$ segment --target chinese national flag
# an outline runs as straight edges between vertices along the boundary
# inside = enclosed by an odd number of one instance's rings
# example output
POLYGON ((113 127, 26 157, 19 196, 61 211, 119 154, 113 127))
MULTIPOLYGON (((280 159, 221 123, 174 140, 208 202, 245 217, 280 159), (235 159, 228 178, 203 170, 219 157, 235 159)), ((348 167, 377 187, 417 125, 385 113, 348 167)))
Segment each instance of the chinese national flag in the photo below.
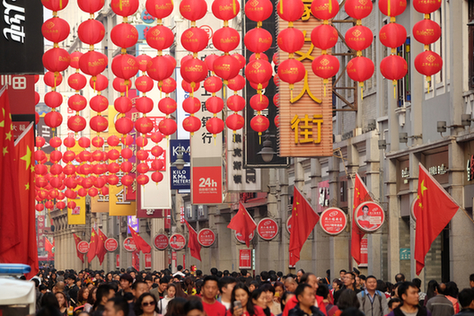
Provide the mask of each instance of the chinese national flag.
POLYGON ((80 250, 77 249, 78 244, 82 241, 74 232, 73 234, 75 242, 76 248, 77 257, 84 263, 84 254, 78 251, 80 250))
POLYGON ((99 242, 99 237, 94 228, 92 228, 91 235, 91 239, 89 248, 88 253, 88 263, 91 263, 93 259, 96 255, 97 253, 97 246, 99 242))
POLYGON ((45 237, 45 249, 48 253, 48 257, 54 257, 54 239, 52 245, 51 243, 47 237, 45 237))
POLYGON ((188 241, 188 247, 190 250, 192 258, 193 257, 201 261, 200 250, 201 252, 201 245, 199 244, 196 231, 193 228, 186 220, 185 222, 189 232, 188 241))
POLYGON ((12 132, 12 124, 10 107, 5 86, 0 92, 0 263, 18 263, 17 259, 22 257, 21 253, 22 251, 21 246, 23 235, 22 213, 18 211, 21 207, 20 202, 20 196, 18 190, 18 179, 17 170, 15 167, 15 150, 12 132))
POLYGON ((309 203, 295 185, 294 188, 294 192, 292 214, 290 221, 291 231, 289 247, 290 259, 290 265, 293 266, 300 260, 300 252, 305 242, 319 220, 319 215, 314 210, 309 203))
POLYGON ((247 211, 241 202, 239 204, 239 209, 237 213, 231 220, 231 221, 227 227, 236 231, 237 234, 240 233, 244 240, 247 247, 249 248, 250 244, 250 237, 256 228, 256 223, 247 211))
POLYGON ((419 168, 418 191, 419 209, 418 207, 415 214, 416 220, 415 250, 416 270, 416 274, 419 275, 424 266, 425 261, 425 257, 430 248, 433 241, 449 223, 460 207, 452 198, 427 171, 420 163, 419 168))
POLYGON ((107 238, 107 237, 99 228, 99 235, 97 247, 96 252, 98 258, 100 263, 100 265, 102 265, 105 255, 107 252, 105 248, 105 241, 107 238))
POLYGON ((364 232, 360 230, 355 221, 356 217, 355 211, 359 205, 367 201, 372 201, 367 188, 357 173, 356 172, 356 176, 354 188, 353 213, 351 227, 352 225, 351 234, 351 254, 355 261, 359 264, 361 263, 361 241, 365 234, 364 232))
POLYGON ((151 252, 151 248, 145 240, 129 225, 129 228, 132 235, 132 237, 136 245, 137 249, 138 250, 142 251, 144 253, 149 253, 151 252))

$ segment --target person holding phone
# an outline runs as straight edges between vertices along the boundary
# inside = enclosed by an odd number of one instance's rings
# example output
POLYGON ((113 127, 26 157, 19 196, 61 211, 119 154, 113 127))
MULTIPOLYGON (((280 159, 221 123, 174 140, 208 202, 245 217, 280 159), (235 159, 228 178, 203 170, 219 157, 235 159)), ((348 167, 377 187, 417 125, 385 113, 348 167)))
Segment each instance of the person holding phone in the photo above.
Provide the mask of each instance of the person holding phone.
POLYGON ((231 304, 230 308, 227 312, 227 316, 253 316, 255 315, 254 311, 254 307, 251 299, 250 298, 250 293, 248 288, 244 283, 239 283, 234 286, 231 296, 231 304))

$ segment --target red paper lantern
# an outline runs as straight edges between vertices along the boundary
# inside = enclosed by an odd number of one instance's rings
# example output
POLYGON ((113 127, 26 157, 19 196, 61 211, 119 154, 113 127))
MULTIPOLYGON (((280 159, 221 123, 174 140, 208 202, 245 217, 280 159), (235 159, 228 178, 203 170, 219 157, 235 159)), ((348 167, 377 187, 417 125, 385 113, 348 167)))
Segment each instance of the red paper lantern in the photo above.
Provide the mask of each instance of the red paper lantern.
POLYGON ((374 65, 372 61, 368 58, 364 57, 355 57, 349 61, 346 68, 348 76, 353 80, 359 82, 359 86, 361 87, 361 99, 363 96, 362 91, 363 82, 369 79, 373 75, 374 71, 374 65))
MULTIPOLYGON (((124 135, 121 140, 122 144, 126 146, 129 146, 133 144, 134 140, 134 138, 130 135, 124 135)), ((130 156, 131 158, 131 155, 130 156)))
MULTIPOLYGON (((269 61, 269 60, 268 56, 264 53, 260 53, 259 55, 261 60, 269 61)), ((257 55, 258 54, 254 53, 249 57, 249 62, 257 59, 257 55)))
POLYGON ((44 120, 46 125, 52 128, 55 128, 61 125, 63 120, 62 115, 58 112, 53 111, 46 114, 44 120))
POLYGON ((245 70, 245 75, 248 81, 252 83, 260 85, 267 82, 271 79, 273 71, 271 65, 268 61, 262 60, 256 60, 249 62, 245 70))
POLYGON ((162 160, 156 159, 154 160, 153 160, 151 164, 151 168, 149 169, 156 171, 162 170, 164 168, 164 164, 163 164, 162 160))
POLYGON ((297 20, 300 19, 303 14, 305 10, 304 3, 300 0, 280 0, 277 5, 277 12, 281 19, 286 20, 284 21, 292 22, 297 20))
POLYGON ((78 51, 76 51, 70 54, 70 66, 75 69, 79 69, 79 63, 80 57, 84 54, 78 51))
POLYGON ((201 109, 201 103, 199 99, 194 97, 187 97, 183 102, 183 107, 184 111, 188 113, 193 114, 197 112, 201 109))
POLYGON ((133 56, 126 54, 122 54, 113 58, 112 65, 112 70, 115 75, 120 78, 127 80, 136 75, 138 71, 138 64, 136 60, 133 56))
POLYGON ((99 133, 105 131, 108 127, 108 119, 102 116, 93 116, 90 121, 90 125, 91 129, 99 133))
POLYGON ((89 45, 93 45, 98 43, 102 41, 105 35, 105 28, 103 24, 99 21, 94 19, 88 19, 80 24, 77 31, 80 40, 84 43, 89 45))
POLYGON ((107 98, 101 95, 97 95, 93 97, 92 97, 89 103, 92 110, 98 112, 102 112, 108 109, 109 103, 107 98))
MULTIPOLYGON (((83 148, 87 148, 90 147, 90 139, 86 137, 81 137, 78 141, 79 146, 83 148)), ((81 152, 82 155, 82 153, 86 153, 88 152, 85 151, 81 152)), ((88 158, 84 158, 87 160, 88 160, 88 158)))
POLYGON ((304 79, 306 72, 304 65, 299 61, 295 59, 287 59, 282 62, 278 67, 278 75, 281 80, 290 84, 290 88, 292 88, 291 85, 304 79))
POLYGON ((122 0, 112 0, 110 4, 110 5, 112 9, 116 14, 120 16, 125 17, 132 15, 136 12, 139 6, 139 1, 137 0, 130 0, 126 1, 122 0))
POLYGON ((162 181, 164 176, 163 175, 161 172, 157 171, 153 172, 151 176, 152 180, 153 181, 157 183, 158 183, 162 181))
POLYGON ((424 51, 416 56, 414 63, 417 71, 422 74, 428 77, 428 81, 430 81, 430 77, 435 74, 439 72, 442 68, 443 62, 442 58, 436 53, 432 51, 424 51))
POLYGON ((390 23, 385 25, 380 29, 379 36, 380 41, 384 46, 392 48, 397 48, 405 43, 407 37, 407 33, 405 29, 402 25, 395 23, 390 23))
POLYGON ((163 135, 168 136, 176 132, 177 126, 176 122, 173 120, 169 118, 166 118, 159 122, 159 130, 163 135))
POLYGON ((133 166, 132 162, 126 161, 121 164, 120 169, 124 172, 130 172, 132 170, 133 166))
POLYGON ((167 115, 169 115, 175 112, 177 108, 177 104, 175 100, 171 98, 167 97, 162 99, 161 99, 158 104, 158 107, 161 112, 167 115))
POLYGON ((146 185, 149 181, 149 177, 147 175, 141 174, 137 176, 136 180, 138 184, 142 185, 146 185))
POLYGON ((195 83, 195 87, 193 88, 190 83, 186 82, 188 81, 183 80, 181 83, 182 89, 189 93, 193 92, 199 89, 200 87, 200 83, 198 82, 195 83))
POLYGON ((107 66, 108 62, 107 56, 99 52, 95 51, 89 51, 82 55, 79 61, 79 65, 82 72, 92 76, 96 76, 104 71, 107 66))
POLYGON ((228 27, 223 28, 219 29, 213 34, 212 41, 215 47, 219 50, 227 53, 237 48, 240 43, 240 35, 238 31, 232 28, 228 27))
MULTIPOLYGON (((47 201, 45 202, 45 206, 47 209, 51 209, 50 210, 54 208, 54 203, 51 201, 47 201)), ((75 208, 75 205, 74 206, 75 208)))
POLYGON ((70 29, 69 24, 64 20, 58 17, 54 17, 47 20, 43 23, 41 31, 44 37, 51 42, 56 43, 64 41, 69 35, 70 29))
POLYGON ((205 15, 207 11, 207 2, 204 0, 184 0, 180 2, 179 10, 182 16, 186 19, 192 21, 196 21, 202 19, 205 15))
POLYGON ((226 21, 230 20, 237 16, 237 15, 240 11, 240 6, 239 1, 227 0, 215 0, 212 4, 212 11, 215 17, 218 19, 226 21))
POLYGON ((51 92, 46 93, 44 97, 44 102, 45 100, 46 105, 52 108, 56 108, 60 106, 62 104, 63 100, 63 99, 62 95, 58 92, 54 91, 49 91, 51 92))
POLYGON ((199 59, 194 58, 184 63, 180 69, 181 75, 183 79, 191 84, 191 86, 196 85, 197 82, 201 82, 207 77, 208 69, 205 62, 199 59))
POLYGON ((78 0, 78 5, 81 10, 88 13, 92 14, 98 11, 103 8, 105 0, 78 0))
POLYGON ((36 204, 35 207, 36 211, 40 212, 44 210, 44 205, 42 204, 36 204))
POLYGON ((50 173, 53 175, 60 175, 58 174, 62 173, 62 169, 61 165, 57 164, 53 164, 50 168, 50 173))
POLYGON ((372 11, 373 7, 373 5, 372 1, 350 0, 346 0, 345 6, 344 7, 347 14, 351 17, 357 20, 360 20, 369 16, 372 11))
POLYGON ((369 47, 373 40, 373 34, 371 30, 367 27, 361 25, 357 25, 347 30, 345 34, 345 40, 347 45, 352 49, 357 51, 361 51, 369 47))
POLYGON ((413 28, 413 35, 416 40, 421 43, 427 45, 431 44, 435 42, 440 38, 441 34, 441 29, 438 23, 428 19, 424 19, 416 23, 413 28))
POLYGON ((213 66, 215 74, 220 77, 226 81, 235 77, 239 74, 240 69, 239 66, 239 62, 233 57, 229 55, 225 55, 216 59, 213 66))
POLYGON ((139 66, 138 66, 140 71, 146 71, 148 62, 150 62, 152 58, 148 55, 144 54, 140 54, 142 55, 136 56, 137 63, 138 61, 139 66))
POLYGON ((328 20, 334 18, 337 14, 339 10, 339 4, 337 0, 313 0, 311 6, 311 11, 314 17, 321 20, 328 20))
POLYGON ((304 44, 304 36, 302 31, 298 29, 294 28, 288 28, 281 31, 278 35, 277 39, 277 43, 280 49, 286 52, 291 53, 301 50, 304 44))
POLYGON ((269 101, 269 100, 267 96, 263 95, 257 95, 259 94, 252 96, 250 100, 250 105, 254 110, 259 112, 265 110, 267 107, 268 109, 269 101))
POLYGON ((152 79, 149 77, 145 75, 136 78, 135 83, 135 87, 141 92, 145 93, 151 91, 153 88, 154 83, 152 79))
POLYGON ((172 92, 176 89, 177 85, 176 80, 172 78, 168 78, 158 83, 158 87, 160 90, 161 91, 167 94, 171 93, 172 92))
POLYGON ((164 151, 162 147, 160 146, 154 146, 151 150, 152 155, 155 157, 160 157, 163 153, 164 151))
POLYGON ((35 173, 39 175, 45 175, 48 171, 46 165, 41 164, 37 164, 35 167, 35 173))
POLYGON ((323 50, 329 49, 335 46, 338 40, 338 33, 336 28, 330 25, 323 25, 318 26, 314 28, 311 34, 311 40, 314 46, 323 50))
POLYGON ((234 91, 238 91, 243 89, 245 86, 245 80, 243 76, 239 74, 235 77, 231 79, 228 80, 227 87, 232 90, 234 91))
POLYGON ((228 116, 226 120, 226 123, 227 127, 234 131, 236 131, 242 128, 245 124, 245 119, 240 115, 235 113, 233 114, 228 116))
POLYGON ((203 29, 195 27, 191 27, 182 33, 181 38, 181 43, 185 49, 194 53, 199 52, 203 50, 207 47, 209 38, 206 31, 203 29))
POLYGON ((210 76, 205 80, 203 85, 205 90, 212 93, 215 93, 221 90, 223 84, 220 78, 219 78, 215 76, 210 76))
POLYGON ((59 11, 63 9, 67 6, 68 2, 68 0, 43 0, 40 2, 44 5, 43 6, 52 11, 59 11))
POLYGON ((214 71, 213 68, 214 62, 217 58, 221 57, 220 56, 213 53, 213 54, 208 55, 205 59, 206 64, 209 70, 209 71, 213 72, 214 71))
POLYGON ((118 133, 119 132, 121 134, 127 134, 131 132, 133 128, 133 123, 130 119, 126 117, 122 117, 115 122, 115 127, 118 133))
POLYGON ((131 89, 131 81, 129 80, 125 80, 121 78, 115 78, 113 81, 113 87, 117 92, 124 93, 131 89))
POLYGON ((108 86, 108 81, 107 77, 101 74, 97 74, 95 77, 91 77, 91 78, 89 81, 90 87, 95 90, 100 91, 101 91, 105 90, 108 86))
POLYGON ((44 53, 42 58, 43 66, 48 70, 54 72, 59 72, 63 71, 68 68, 70 61, 70 57, 68 52, 61 48, 55 47, 48 50, 44 53))
MULTIPOLYGON (((261 53, 266 51, 270 49, 273 40, 270 32, 262 28, 254 28, 247 32, 244 37, 244 43, 247 49, 255 53, 261 53)), ((254 0, 257 1, 259 0, 254 0)))
MULTIPOLYGON (((99 150, 95 150, 92 154, 93 161, 98 162, 102 161, 103 156, 103 152, 99 150)), ((96 164, 95 166, 97 166, 96 164)))
POLYGON ((144 113, 145 114, 151 112, 153 109, 153 100, 145 96, 141 97, 136 99, 136 108, 140 113, 144 113))
POLYGON ((94 184, 94 185, 96 188, 100 188, 104 187, 107 182, 107 181, 106 177, 102 176, 98 178, 97 179, 94 184))
POLYGON ((153 129, 153 123, 150 118, 146 117, 142 117, 135 121, 135 128, 139 133, 146 134, 152 131, 153 129))
POLYGON ((118 97, 114 102, 114 107, 118 112, 122 113, 126 113, 132 109, 132 101, 127 97, 118 97))
POLYGON ((174 72, 174 68, 170 61, 167 57, 163 56, 157 56, 152 59, 150 63, 148 63, 147 70, 147 74, 153 79, 157 81, 161 81, 166 79, 170 77, 173 73, 174 72))
POLYGON ((121 180, 122 184, 126 186, 129 186, 133 184, 134 180, 134 178, 130 175, 124 175, 121 180))
POLYGON ((379 0, 379 8, 381 12, 385 15, 392 17, 398 16, 398 15, 402 14, 405 10, 407 5, 407 1, 405 0, 379 0))
POLYGON ((245 107, 245 100, 242 96, 236 95, 231 95, 227 100, 227 107, 231 110, 235 112, 237 112, 242 111, 245 107))
POLYGON ((143 174, 149 171, 149 167, 147 163, 139 163, 137 166, 137 172, 143 174))
MULTIPOLYGON (((85 197, 87 194, 87 190, 84 188, 80 188, 78 191, 78 195, 82 197, 85 197)), ((72 203, 70 202, 69 201, 68 206, 69 208, 73 208, 75 207, 75 203, 74 206, 69 206, 69 203, 72 203)))
POLYGON ((252 129, 253 130, 257 132, 258 132, 259 136, 265 131, 268 129, 270 123, 267 117, 261 115, 257 115, 251 119, 250 125, 252 129))
POLYGON ((245 16, 249 18, 251 20, 256 22, 263 21, 269 18, 271 15, 273 11, 273 7, 271 1, 267 0, 253 0, 251 1, 247 1, 244 8, 245 14, 245 16))
POLYGON ((79 73, 74 73, 68 77, 68 85, 73 89, 77 91, 82 89, 86 86, 87 82, 87 80, 85 76, 79 73))
POLYGON ((406 60, 400 56, 394 55, 389 55, 382 60, 380 64, 380 70, 382 74, 386 79, 393 80, 399 80, 403 78, 407 74, 408 70, 408 66, 406 60))
POLYGON ((321 78, 326 79, 330 78, 336 75, 339 71, 340 65, 338 58, 334 56, 330 55, 323 55, 316 57, 312 63, 312 69, 315 75, 321 78))
POLYGON ((66 197, 71 199, 75 199, 77 196, 77 192, 72 191, 71 189, 67 189, 65 193, 66 197))
POLYGON ((206 128, 209 133, 213 134, 213 136, 222 132, 224 128, 224 121, 221 119, 217 117, 213 117, 206 121, 206 128))
POLYGON ((112 147, 114 147, 118 145, 120 141, 119 137, 115 135, 114 135, 107 137, 107 144, 112 147))
POLYGON ((63 169, 63 173, 67 175, 74 175, 76 171, 76 167, 75 166, 71 164, 66 164, 68 165, 65 165, 63 169))
POLYGON ((153 132, 151 136, 151 140, 155 143, 157 143, 161 142, 163 138, 163 134, 159 132, 153 132))
POLYGON ((136 155, 139 160, 143 160, 142 161, 147 159, 149 155, 147 151, 145 150, 138 150, 136 155))
POLYGON ((45 139, 43 137, 39 136, 37 136, 36 139, 36 146, 39 147, 43 147, 45 144, 45 139))
POLYGON ((434 1, 418 0, 413 0, 412 3, 415 10, 421 13, 425 14, 429 14, 438 10, 441 6, 442 2, 438 0, 439 1, 433 0, 434 1))
POLYGON ((108 176, 107 177, 107 181, 109 185, 117 185, 120 180, 117 175, 110 175, 108 176))
POLYGON ((246 60, 244 56, 238 53, 233 53, 235 54, 230 55, 235 58, 239 61, 240 69, 243 69, 244 68, 246 64, 246 60))
POLYGON ((174 35, 172 31, 168 27, 161 25, 157 25, 152 28, 147 32, 146 36, 146 40, 149 46, 157 50, 161 51, 171 47, 174 41, 174 35))
POLYGON ((205 105, 206 103, 206 109, 210 112, 216 114, 222 111, 224 107, 224 101, 219 97, 214 96, 207 99, 205 105))
POLYGON ((92 139, 92 143, 95 147, 99 148, 103 146, 104 144, 105 143, 103 138, 99 136, 96 136, 92 139))
POLYGON ((280 115, 276 115, 274 118, 274 123, 277 128, 279 128, 280 125, 279 116, 280 115))
POLYGON ((192 134, 200 129, 201 125, 201 120, 198 118, 194 116, 189 116, 184 119, 182 124, 184 129, 192 134))
POLYGON ((73 151, 67 150, 69 151, 66 151, 63 155, 63 161, 70 162, 74 160, 76 155, 75 154, 73 151))
POLYGON ((116 149, 112 149, 107 152, 107 155, 108 159, 112 160, 116 160, 120 157, 120 153, 116 149))
POLYGON ((149 14, 159 19, 163 19, 170 15, 172 12, 174 7, 173 5, 173 1, 171 0, 147 0, 146 3, 146 9, 149 14))
POLYGON ((90 188, 88 191, 88 195, 92 197, 94 197, 98 195, 98 189, 94 188, 90 188))
POLYGON ((114 44, 119 47, 124 48, 132 47, 137 43, 139 35, 137 30, 134 25, 127 23, 121 23, 114 26, 111 31, 110 36, 111 39, 114 44))

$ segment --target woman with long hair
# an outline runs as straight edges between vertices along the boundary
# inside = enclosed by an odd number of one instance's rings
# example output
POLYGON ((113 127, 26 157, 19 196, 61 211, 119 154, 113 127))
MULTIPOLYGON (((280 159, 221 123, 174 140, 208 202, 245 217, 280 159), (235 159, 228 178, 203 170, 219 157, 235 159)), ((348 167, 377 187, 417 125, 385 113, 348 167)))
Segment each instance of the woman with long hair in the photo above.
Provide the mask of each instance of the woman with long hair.
POLYGON ((96 301, 96 297, 97 289, 96 287, 92 287, 90 291, 89 290, 89 295, 84 307, 84 311, 89 312, 89 313, 92 312, 92 309, 96 301))
POLYGON ((256 289, 252 292, 251 299, 252 297, 252 302, 254 306, 254 315, 259 316, 273 316, 273 315, 270 310, 271 309, 267 307, 267 301, 265 293, 261 290, 260 289, 256 289))
POLYGON ((170 301, 174 299, 176 296, 177 291, 177 287, 176 284, 173 283, 168 285, 167 294, 164 298, 159 301, 158 308, 159 312, 164 315, 167 311, 167 307, 170 301))
POLYGON ((79 306, 84 305, 87 303, 90 291, 89 290, 87 287, 83 287, 79 290, 77 298, 77 305, 79 306))
POLYGON ((110 271, 106 276, 106 281, 107 283, 111 283, 113 280, 113 275, 110 271))
POLYGON ((154 295, 147 292, 148 293, 143 293, 137 300, 135 304, 135 315, 138 316, 158 316, 157 309, 157 301, 154 295))
POLYGON ((275 293, 274 298, 277 303, 281 303, 281 299, 284 291, 285 291, 284 284, 278 281, 276 281, 274 285, 275 293))
POLYGON ((438 294, 438 283, 436 280, 432 280, 430 281, 429 281, 427 286, 427 290, 424 303, 425 307, 429 299, 430 299, 438 294))
POLYGON ((56 273, 52 273, 49 280, 48 285, 50 291, 52 291, 53 287, 56 285, 57 281, 57 275, 56 273))
POLYGON ((240 315, 248 316, 252 316, 255 314, 250 292, 248 288, 245 284, 241 283, 237 283, 234 287, 231 296, 231 304, 229 309, 227 312, 227 316, 242 316, 240 315), (235 304, 236 300, 240 302, 240 306, 236 306, 235 304))
POLYGON ((337 307, 340 309, 334 313, 335 316, 339 316, 344 310, 352 307, 357 309, 360 307, 360 303, 355 292, 350 289, 346 289, 341 292, 341 293, 337 301, 337 307))
POLYGON ((68 301, 66 295, 62 292, 56 292, 55 295, 58 301, 59 307, 59 309, 61 313, 61 315, 67 316, 68 308, 68 301))
POLYGON ((183 316, 185 315, 184 308, 185 303, 186 305, 187 300, 181 297, 176 297, 176 298, 170 301, 167 308, 167 313, 163 316, 183 316))
POLYGON ((189 276, 184 279, 184 286, 183 284, 184 291, 188 296, 195 295, 197 293, 195 288, 194 281, 192 277, 189 276))

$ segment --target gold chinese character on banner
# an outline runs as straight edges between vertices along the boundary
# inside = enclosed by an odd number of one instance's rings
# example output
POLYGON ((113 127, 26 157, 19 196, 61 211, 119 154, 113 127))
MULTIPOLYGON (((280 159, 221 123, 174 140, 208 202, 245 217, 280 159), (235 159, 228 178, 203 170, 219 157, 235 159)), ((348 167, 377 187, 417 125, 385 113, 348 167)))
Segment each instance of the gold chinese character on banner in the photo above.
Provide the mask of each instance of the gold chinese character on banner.
POLYGON ((316 143, 316 144, 321 142, 321 126, 323 122, 322 115, 314 115, 311 119, 306 113, 304 117, 305 118, 301 118, 296 114, 291 121, 291 128, 294 130, 295 144, 301 143, 299 144, 312 143, 316 143), (315 132, 313 132, 313 126, 318 130, 315 132), (316 139, 313 138, 314 133, 316 134, 316 139))

